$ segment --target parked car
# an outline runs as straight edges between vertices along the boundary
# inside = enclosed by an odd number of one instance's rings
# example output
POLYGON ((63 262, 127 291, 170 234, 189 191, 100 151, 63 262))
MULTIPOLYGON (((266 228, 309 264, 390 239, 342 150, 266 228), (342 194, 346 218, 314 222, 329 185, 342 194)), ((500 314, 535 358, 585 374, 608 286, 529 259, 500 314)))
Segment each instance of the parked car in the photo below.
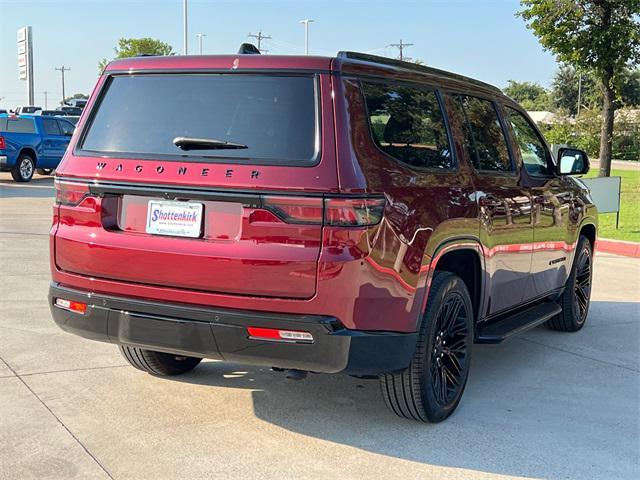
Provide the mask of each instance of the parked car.
POLYGON ((84 99, 72 98, 66 102, 66 106, 67 105, 74 107, 84 108, 88 100, 84 99))
POLYGON ((74 125, 76 125, 80 118, 79 116, 66 115, 64 119, 70 122, 74 125))
POLYGON ((10 115, 2 114, 0 118, 0 171, 10 171, 14 180, 20 182, 28 182, 32 179, 34 172, 44 175, 50 174, 57 167, 63 156, 75 128, 73 124, 61 118, 56 117, 33 115, 10 115))
POLYGON ((57 107, 56 110, 65 112, 68 115, 76 116, 80 116, 82 112, 82 108, 73 106, 60 106, 62 107, 57 107))
POLYGON ((34 115, 56 116, 65 116, 69 115, 65 111, 61 110, 39 110, 34 113, 34 115))
POLYGON ((18 106, 14 111, 14 113, 18 115, 25 114, 31 114, 37 112, 38 110, 42 110, 42 107, 36 106, 18 106))
POLYGON ((448 417, 459 404, 468 376, 473 343, 497 343, 544 322, 551 330, 577 331, 586 323, 598 215, 588 192, 569 175, 587 173, 588 157, 580 150, 563 148, 556 163, 545 140, 521 106, 488 84, 432 68, 346 51, 335 58, 254 55, 128 58, 109 63, 87 107, 90 113, 56 173, 56 207, 52 227, 50 308, 61 329, 95 340, 115 343, 132 366, 155 375, 175 375, 191 371, 204 358, 274 367, 297 379, 309 372, 378 377, 386 403, 396 415, 435 423, 448 417))

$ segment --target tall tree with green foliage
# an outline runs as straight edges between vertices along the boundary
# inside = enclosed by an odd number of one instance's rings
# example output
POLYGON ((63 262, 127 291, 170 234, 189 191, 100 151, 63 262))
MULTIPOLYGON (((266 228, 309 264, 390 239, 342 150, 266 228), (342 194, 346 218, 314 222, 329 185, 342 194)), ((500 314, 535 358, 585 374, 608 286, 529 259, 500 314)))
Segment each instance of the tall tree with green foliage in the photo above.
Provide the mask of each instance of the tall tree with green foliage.
POLYGON ((555 54, 560 61, 568 63, 580 70, 594 71, 601 83, 603 96, 602 109, 603 115, 600 144, 600 176, 610 176, 611 165, 613 125, 617 82, 616 77, 630 64, 637 65, 640 60, 640 0, 520 0, 524 8, 519 14, 538 38, 543 47, 555 54))
MULTIPOLYGON (((146 37, 144 38, 119 38, 117 47, 114 48, 115 55, 114 59, 124 58, 145 55, 150 55, 167 56, 175 54, 171 45, 156 39, 146 37)), ((99 62, 98 67, 100 74, 109 62, 106 58, 99 62)))
POLYGON ((504 93, 515 100, 528 110, 549 110, 551 106, 549 92, 543 87, 537 83, 525 81, 526 82, 520 82, 509 79, 507 87, 503 89, 504 93))
POLYGON ((552 81, 552 88, 551 95, 554 105, 563 112, 573 116, 577 114, 578 110, 578 103, 580 103, 580 108, 595 108, 602 103, 601 87, 597 77, 590 72, 579 72, 569 64, 562 64, 556 72, 552 81))

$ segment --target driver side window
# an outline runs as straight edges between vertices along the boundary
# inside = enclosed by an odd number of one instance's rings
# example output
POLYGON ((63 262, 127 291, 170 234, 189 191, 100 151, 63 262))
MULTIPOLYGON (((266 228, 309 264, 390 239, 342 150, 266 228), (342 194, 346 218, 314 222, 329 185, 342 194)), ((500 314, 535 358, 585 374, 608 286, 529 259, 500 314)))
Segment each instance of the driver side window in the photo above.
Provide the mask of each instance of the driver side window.
POLYGON ((544 142, 535 129, 525 117, 518 111, 509 107, 506 107, 507 116, 516 140, 523 162, 528 174, 534 176, 552 176, 554 171, 550 156, 544 142))

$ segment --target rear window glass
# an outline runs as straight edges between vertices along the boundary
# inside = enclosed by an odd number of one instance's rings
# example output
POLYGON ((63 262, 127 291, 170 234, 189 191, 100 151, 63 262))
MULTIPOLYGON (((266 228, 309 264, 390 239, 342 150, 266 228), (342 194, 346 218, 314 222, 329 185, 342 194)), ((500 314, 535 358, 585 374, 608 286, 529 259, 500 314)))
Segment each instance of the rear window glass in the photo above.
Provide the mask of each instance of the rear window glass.
POLYGON ((111 79, 82 143, 82 150, 142 158, 163 156, 182 159, 190 157, 231 160, 250 163, 293 164, 315 162, 319 147, 315 80, 313 76, 254 75, 238 74, 160 74, 116 76, 111 79), (188 144, 180 148, 173 143, 178 137, 185 137, 188 144), (201 139, 208 141, 208 148, 194 140, 201 139), (222 142, 233 143, 237 148, 226 148, 222 142))
POLYGON ((0 131, 10 132, 17 133, 35 133, 35 127, 34 120, 30 118, 4 118, 0 120, 0 131))

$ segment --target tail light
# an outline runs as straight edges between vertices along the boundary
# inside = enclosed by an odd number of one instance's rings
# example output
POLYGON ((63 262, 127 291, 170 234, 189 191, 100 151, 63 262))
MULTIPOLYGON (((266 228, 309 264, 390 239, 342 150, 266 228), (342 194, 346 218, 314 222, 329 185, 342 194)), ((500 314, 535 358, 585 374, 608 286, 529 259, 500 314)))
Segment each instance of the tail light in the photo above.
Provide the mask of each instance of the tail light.
POLYGON ((263 198, 263 207, 275 214, 285 222, 299 224, 321 224, 335 226, 347 226, 351 227, 375 225, 381 221, 384 211, 385 199, 380 197, 356 198, 343 197, 339 198, 301 197, 267 196, 263 198))
POLYGON ((56 180, 55 182, 56 198, 56 203, 60 205, 75 206, 79 204, 85 197, 89 195, 89 188, 88 184, 56 180))
POLYGON ((2 150, 6 149, 6 145, 5 138, 2 136, 0 136, 0 150, 2 150))

